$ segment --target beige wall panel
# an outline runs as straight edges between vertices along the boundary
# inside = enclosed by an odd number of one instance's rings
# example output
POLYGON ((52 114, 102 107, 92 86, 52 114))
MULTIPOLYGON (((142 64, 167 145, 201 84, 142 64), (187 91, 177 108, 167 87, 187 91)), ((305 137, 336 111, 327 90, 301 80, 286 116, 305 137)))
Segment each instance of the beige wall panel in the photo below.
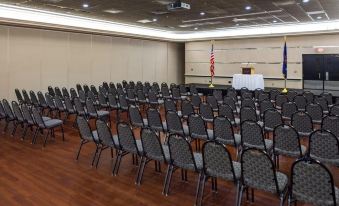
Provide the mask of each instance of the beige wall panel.
POLYGON ((156 79, 159 83, 168 81, 168 75, 167 64, 168 66, 167 57, 167 44, 165 43, 158 43, 156 46, 157 53, 156 54, 155 58, 156 72, 155 77, 156 75, 156 79))
POLYGON ((129 40, 131 39, 126 38, 116 37, 112 37, 112 46, 111 57, 112 61, 111 76, 111 81, 114 82, 120 82, 127 77, 128 73, 128 62, 130 57, 129 54, 129 40))
POLYGON ((0 99, 7 98, 8 98, 9 94, 9 78, 8 59, 8 34, 9 28, 7 27, 0 27, 0 73, 0 99))
POLYGON ((142 44, 143 49, 142 50, 142 61, 139 63, 142 64, 142 80, 151 82, 156 78, 155 73, 156 75, 156 66, 154 57, 156 56, 156 47, 157 43, 152 41, 144 40, 142 44))
MULTIPOLYGON (((40 30, 20 28, 11 27, 9 31, 9 68, 11 69, 10 78, 10 85, 9 90, 14 91, 15 88, 31 90, 40 90, 41 77, 40 68, 42 52, 41 47, 41 34, 40 30)), ((14 93, 15 92, 10 92, 10 99, 14 99, 14 93)))
POLYGON ((48 86, 53 86, 53 87, 57 86, 61 88, 64 87, 68 87, 68 43, 68 39, 69 35, 65 32, 47 31, 41 30, 41 37, 42 38, 41 45, 42 52, 41 61, 41 90, 47 91, 48 86))
POLYGON ((142 79, 142 70, 143 66, 141 62, 142 62, 142 56, 143 50, 142 52, 143 44, 142 46, 143 41, 138 39, 130 39, 129 44, 129 55, 128 68, 128 73, 126 79, 126 80, 130 80, 137 81, 141 79, 142 79))
POLYGON ((92 76, 92 84, 95 85, 101 85, 104 81, 109 82, 110 82, 111 71, 112 65, 112 60, 110 52, 111 52, 112 48, 112 38, 108 36, 103 36, 93 35, 92 38, 92 48, 91 52, 92 64, 91 70, 92 76))
POLYGON ((206 50, 206 48, 207 48, 211 49, 211 42, 209 41, 201 41, 197 42, 189 42, 185 44, 185 50, 206 50))
POLYGON ((168 48, 168 82, 173 82, 179 84, 184 83, 184 44, 169 43, 167 44, 168 48))
POLYGON ((69 48, 69 85, 70 87, 74 87, 77 83, 90 85, 92 84, 91 79, 91 66, 92 62, 91 53, 91 35, 87 34, 82 34, 70 33, 69 48))
MULTIPOLYGON (((206 62, 206 63, 210 61, 210 51, 204 50, 194 50, 192 51, 186 51, 185 56, 185 62, 199 62, 201 63, 206 62)), ((217 56, 217 52, 215 52, 216 57, 217 56)))

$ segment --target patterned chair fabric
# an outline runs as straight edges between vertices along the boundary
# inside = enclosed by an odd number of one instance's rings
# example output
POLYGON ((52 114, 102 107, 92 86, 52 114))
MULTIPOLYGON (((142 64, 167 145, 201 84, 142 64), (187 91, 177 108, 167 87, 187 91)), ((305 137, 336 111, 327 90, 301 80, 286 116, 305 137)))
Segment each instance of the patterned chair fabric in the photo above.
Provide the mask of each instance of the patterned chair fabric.
POLYGON ((283 94, 279 94, 278 96, 277 94, 275 101, 275 105, 277 109, 281 109, 283 104, 283 103, 288 102, 288 100, 287 96, 283 94))
POLYGON ((322 129, 327 130, 334 134, 338 139, 339 137, 339 117, 337 116, 326 116, 323 118, 322 125, 322 129))
POLYGON ((59 96, 62 100, 63 98, 63 96, 61 91, 59 87, 56 87, 54 88, 55 92, 55 96, 59 96))
POLYGON ((293 98, 299 94, 295 91, 293 90, 288 90, 287 95, 289 101, 291 102, 295 99, 293 98))
POLYGON ((212 108, 209 104, 205 103, 201 103, 200 105, 200 109, 199 110, 202 117, 204 121, 209 122, 213 122, 214 116, 214 114, 212 108))
POLYGON ((308 114, 304 112, 297 112, 292 115, 291 124, 298 132, 298 134, 302 137, 308 137, 313 131, 313 126, 312 119, 309 114, 308 114))
POLYGON ((328 131, 324 130, 317 130, 310 135, 309 140, 309 153, 311 157, 323 163, 334 164, 332 165, 339 166, 339 141, 335 135, 328 131))
POLYGON ((339 116, 339 105, 337 104, 335 105, 333 105, 330 110, 330 115, 339 116))
POLYGON ((313 103, 314 101, 314 94, 313 93, 309 91, 305 91, 303 94, 303 95, 306 99, 308 104, 309 103, 313 103))
POLYGON ((118 109, 120 107, 115 96, 116 95, 114 95, 110 93, 108 95, 108 103, 110 108, 113 109, 118 109))
POLYGON ((165 132, 167 131, 167 127, 166 122, 162 122, 160 114, 158 110, 154 108, 149 108, 147 111, 147 118, 149 127, 154 130, 161 132, 165 132))
POLYGON ((55 95, 55 94, 54 90, 52 86, 48 86, 48 90, 49 96, 50 94, 53 98, 55 95))
POLYGON ((229 105, 232 109, 234 113, 238 113, 237 112, 236 100, 234 98, 229 96, 225 96, 223 100, 224 104, 225 104, 229 105))
POLYGON ((227 95, 228 97, 232 97, 233 99, 237 99, 237 94, 234 88, 229 88, 227 91, 227 95))
POLYGON ((291 120, 293 114, 298 111, 297 105, 293 102, 287 102, 282 105, 282 111, 281 111, 283 119, 290 120, 291 120))
POLYGON ((259 95, 265 92, 261 89, 259 88, 257 89, 255 89, 254 93, 254 97, 257 102, 259 99, 259 95))
POLYGON ((270 92, 270 99, 271 101, 275 101, 277 96, 281 93, 279 90, 275 89, 271 89, 270 92))
POLYGON ((250 98, 246 98, 242 100, 241 103, 241 107, 250 107, 254 109, 255 110, 256 108, 254 100, 250 98))
POLYGON ((187 126, 184 127, 180 119, 180 118, 176 112, 172 111, 168 111, 166 114, 166 118, 167 128, 168 132, 175 134, 181 135, 183 136, 187 136, 189 135, 189 131, 187 126))
POLYGON ((184 100, 181 105, 181 109, 182 115, 184 118, 188 118, 189 115, 194 113, 194 109, 193 106, 190 101, 186 100, 184 100))
POLYGON ((270 139, 265 139, 263 133, 261 126, 257 123, 253 121, 248 120, 241 123, 241 144, 243 148, 255 148, 266 151, 266 152, 270 153, 273 147, 273 143, 270 139))
POLYGON ((136 140, 135 138, 132 130, 128 124, 123 122, 119 122, 117 126, 117 133, 120 146, 122 150, 127 152, 140 155, 143 151, 141 140, 136 140))
POLYGON ((253 93, 251 92, 243 92, 241 98, 244 99, 252 99, 253 97, 253 93))
POLYGON ((260 93, 259 95, 258 102, 260 102, 266 100, 270 100, 269 95, 268 93, 260 93))
POLYGON ((235 118, 234 115, 233 109, 227 104, 224 103, 224 104, 219 105, 219 116, 223 116, 229 119, 230 122, 231 120, 232 125, 234 125, 235 126, 240 124, 240 120, 239 118, 235 118))
POLYGON ((161 144, 160 139, 157 135, 152 129, 148 128, 143 128, 141 131, 141 136, 140 134, 142 145, 143 151, 143 155, 150 159, 159 161, 163 162, 167 162, 170 158, 169 153, 169 149, 167 145, 165 145, 161 144))
POLYGON ((314 100, 314 102, 320 105, 323 111, 323 113, 327 114, 329 112, 329 108, 327 100, 324 96, 319 96, 318 98, 317 96, 314 100))
POLYGON ((193 94, 191 97, 191 102, 194 108, 195 109, 199 109, 201 101, 201 99, 199 95, 197 94, 193 94))
POLYGON ((223 101, 223 97, 222 90, 213 90, 213 95, 217 101, 218 103, 222 103, 223 101))
POLYGON ((263 117, 265 111, 269 109, 274 109, 274 107, 273 103, 269 100, 264 100, 259 103, 260 115, 263 117))
POLYGON ((291 184, 290 199, 293 201, 300 201, 310 203, 314 205, 321 206, 333 206, 338 204, 339 194, 339 190, 335 187, 333 182, 333 178, 329 170, 321 163, 309 158, 303 158, 293 163, 291 170, 291 184))
POLYGON ((270 132, 274 130, 274 128, 282 124, 283 124, 282 116, 281 115, 277 110, 273 109, 269 109, 264 112, 264 119, 263 117, 264 123, 264 130, 270 132))
POLYGON ((212 95, 208 95, 206 98, 206 102, 210 105, 213 111, 218 111, 218 102, 216 98, 212 95))
POLYGON ((97 132, 98 138, 101 144, 102 144, 105 146, 112 147, 110 148, 115 148, 119 149, 120 147, 119 141, 117 136, 116 135, 114 136, 112 135, 111 130, 104 121, 100 120, 97 120, 96 123, 97 132))
POLYGON ((78 97, 78 95, 75 89, 73 88, 71 88, 70 91, 71 98, 73 101, 73 99, 78 97))
POLYGON ((304 111, 306 106, 307 102, 306 98, 302 95, 297 95, 296 97, 295 95, 293 102, 296 104, 299 111, 304 111))
POLYGON ((319 104, 315 103, 309 103, 306 107, 306 112, 311 116, 312 120, 313 123, 320 124, 322 122, 323 114, 323 110, 321 106, 319 104))
POLYGON ((333 104, 333 98, 332 94, 327 92, 324 92, 320 95, 324 97, 325 97, 327 101, 329 106, 332 106, 333 104))
POLYGON ((34 91, 30 91, 30 97, 32 104, 36 107, 40 106, 39 105, 39 101, 34 91))
POLYGON ((4 110, 6 117, 6 121, 11 121, 15 120, 15 116, 12 110, 12 109, 9 104, 7 100, 6 99, 2 99, 4 100, 2 101, 4 110))
POLYGON ((24 103, 24 100, 21 93, 19 89, 16 88, 15 91, 16 96, 19 103, 24 103))
POLYGON ((253 108, 249 107, 242 107, 240 110, 240 121, 241 123, 247 120, 251 120, 252 121, 257 122, 258 120, 256 112, 253 108))
POLYGON ((175 102, 171 99, 166 99, 164 102, 165 112, 172 111, 177 111, 177 108, 175 102))
POLYGON ((143 118, 138 107, 134 105, 130 105, 128 110, 129 114, 129 117, 131 125, 135 127, 143 127, 148 125, 147 119, 143 119, 143 118))
POLYGON ((188 124, 190 135, 191 138, 197 139, 208 140, 213 138, 213 130, 211 130, 207 129, 204 121, 200 115, 196 114, 191 114, 188 118, 188 124))
POLYGON ((123 95, 119 95, 118 97, 120 108, 121 110, 126 111, 128 110, 128 103, 126 97, 123 95))
POLYGON ((214 134, 214 140, 226 145, 232 145, 237 147, 240 146, 241 142, 241 136, 238 134, 234 134, 234 133, 231 121, 225 116, 218 116, 214 118, 213 128, 214 134))
POLYGON ((162 86, 161 89, 162 97, 166 99, 170 99, 171 97, 170 92, 168 86, 162 86))

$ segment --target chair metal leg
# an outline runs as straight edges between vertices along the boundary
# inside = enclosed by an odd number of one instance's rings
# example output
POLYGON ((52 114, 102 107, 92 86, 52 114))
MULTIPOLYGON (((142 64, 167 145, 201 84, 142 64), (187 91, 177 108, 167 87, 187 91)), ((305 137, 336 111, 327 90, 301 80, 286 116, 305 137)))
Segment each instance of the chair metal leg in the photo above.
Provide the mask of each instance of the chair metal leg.
POLYGON ((114 155, 113 152, 113 148, 109 149, 111 150, 111 157, 113 160, 114 155))
POLYGON ((242 199, 244 187, 243 185, 241 186, 240 187, 238 201, 238 206, 241 206, 242 199))
POLYGON ((199 204, 198 203, 199 195, 200 195, 200 191, 201 187, 200 187, 203 174, 202 175, 202 171, 200 171, 199 174, 198 178, 196 191, 195 198, 195 205, 199 204))
POLYGON ((167 187, 165 193, 166 196, 168 196, 171 182, 173 172, 174 168, 175 167, 171 165, 170 168, 168 179, 167 187))
POLYGON ((207 180, 206 175, 203 174, 201 180, 200 190, 200 194, 197 201, 199 202, 195 203, 199 206, 203 205, 202 204, 204 194, 204 190, 206 181, 207 180))
POLYGON ((62 125, 61 125, 62 139, 64 141, 65 141, 64 134, 64 130, 62 125))
POLYGON ((46 145, 49 134, 53 131, 52 130, 48 130, 47 134, 46 134, 43 146, 44 148, 46 145))
POLYGON ((239 199, 239 195, 240 191, 239 192, 240 188, 240 182, 238 179, 237 183, 236 192, 236 204, 234 205, 238 206, 239 199))
POLYGON ((9 123, 10 122, 6 120, 6 122, 3 132, 4 133, 7 131, 9 123))
POLYGON ((36 129, 33 136, 31 144, 35 144, 35 140, 37 137, 39 130, 39 128, 36 128, 36 129))
POLYGON ((146 165, 147 161, 147 158, 146 157, 142 157, 141 160, 139 167, 138 174, 136 182, 136 183, 139 187, 141 184, 141 182, 143 177, 144 169, 146 165))
POLYGON ((113 175, 116 176, 118 175, 119 170, 121 162, 122 156, 123 156, 123 152, 121 151, 119 151, 119 154, 117 156, 113 171, 113 175))
POLYGON ((93 167, 97 154, 99 150, 99 146, 97 145, 96 144, 96 149, 94 154, 92 160, 91 166, 93 167))
POLYGON ((163 188, 162 194, 165 195, 165 192, 168 180, 168 176, 170 168, 170 165, 168 165, 165 177, 163 188))
POLYGON ((24 126, 23 134, 22 132, 21 140, 24 140, 25 137, 28 129, 28 125, 26 123, 24 126))
POLYGON ((14 136, 16 132, 18 125, 19 124, 15 121, 16 122, 13 122, 14 127, 13 128, 12 133, 11 131, 11 136, 14 136))
POLYGON ((77 153, 76 160, 80 159, 79 158, 80 152, 82 148, 83 143, 84 145, 85 140, 82 139, 80 143, 80 145, 77 153))
POLYGON ((97 160, 95 167, 98 168, 98 166, 100 159, 103 148, 101 146, 99 149, 97 160))

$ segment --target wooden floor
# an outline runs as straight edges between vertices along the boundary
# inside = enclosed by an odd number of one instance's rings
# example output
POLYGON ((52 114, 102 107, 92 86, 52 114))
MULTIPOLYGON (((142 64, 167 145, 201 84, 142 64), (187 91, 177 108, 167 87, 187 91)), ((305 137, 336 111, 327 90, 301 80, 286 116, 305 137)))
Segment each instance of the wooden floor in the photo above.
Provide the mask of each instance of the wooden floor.
MULTIPOLYGON (((62 142, 60 132, 56 132, 56 139, 48 141, 46 148, 42 148, 42 142, 40 138, 35 145, 30 144, 32 135, 29 131, 25 141, 20 140, 21 129, 18 129, 17 134, 13 137, 7 134, 0 133, 0 205, 9 206, 15 205, 26 206, 36 205, 40 206, 67 205, 75 206, 124 205, 183 205, 193 205, 195 194, 197 175, 189 172, 188 182, 181 181, 180 171, 175 173, 172 183, 169 197, 161 195, 165 173, 166 165, 162 165, 162 173, 155 172, 153 163, 149 163, 146 168, 142 185, 138 187, 133 183, 138 168, 132 164, 132 159, 129 155, 123 159, 119 174, 116 178, 111 175, 112 161, 109 150, 103 152, 101 162, 98 169, 92 168, 90 164, 94 149, 94 145, 84 145, 79 161, 75 161, 75 155, 78 148, 79 138, 77 130, 71 127, 72 123, 68 122, 65 127, 66 135, 66 141, 62 142)), ((204 205, 235 205, 235 186, 231 183, 218 181, 218 193, 211 193, 211 183, 206 184, 204 200, 204 205)), ((255 204, 247 203, 244 198, 243 205, 273 206, 279 204, 277 197, 271 194, 255 191, 255 204)), ((281 171, 288 174, 292 160, 284 158, 281 161, 281 171)), ((338 186, 338 169, 331 169, 338 186)), ((0 122, 0 130, 4 128, 4 122, 0 122)))

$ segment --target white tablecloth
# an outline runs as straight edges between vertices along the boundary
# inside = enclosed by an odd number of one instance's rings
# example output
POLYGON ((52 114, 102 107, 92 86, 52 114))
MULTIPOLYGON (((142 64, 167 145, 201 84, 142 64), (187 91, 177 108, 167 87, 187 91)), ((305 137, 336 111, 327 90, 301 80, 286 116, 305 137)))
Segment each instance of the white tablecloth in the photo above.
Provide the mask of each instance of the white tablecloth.
POLYGON ((263 75, 259 74, 254 74, 250 75, 246 74, 234 74, 233 76, 232 87, 238 90, 244 87, 248 88, 250 90, 254 90, 258 88, 263 89, 264 89, 264 80, 263 75))

